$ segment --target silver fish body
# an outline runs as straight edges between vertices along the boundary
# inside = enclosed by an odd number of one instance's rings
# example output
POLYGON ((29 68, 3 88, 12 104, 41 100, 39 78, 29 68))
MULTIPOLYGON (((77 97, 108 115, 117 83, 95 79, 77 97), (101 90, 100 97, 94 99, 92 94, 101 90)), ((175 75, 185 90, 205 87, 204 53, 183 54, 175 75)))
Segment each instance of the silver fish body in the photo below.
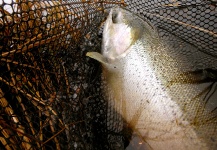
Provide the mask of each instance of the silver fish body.
POLYGON ((178 61, 170 52, 170 48, 159 38, 157 33, 151 25, 129 11, 119 7, 111 8, 111 10, 105 24, 103 33, 102 54, 90 52, 86 55, 100 61, 103 66, 103 75, 105 78, 108 86, 109 92, 113 97, 117 105, 116 111, 121 114, 126 121, 132 126, 135 132, 143 141, 143 143, 147 149, 162 150, 168 149, 175 150, 205 150, 217 148, 216 139, 217 141, 217 120, 215 115, 211 113, 209 109, 205 109, 201 97, 195 95, 202 91, 198 86, 194 84, 190 85, 179 82, 179 80, 191 80, 181 75, 186 68, 191 68, 182 62, 180 57, 178 61), (173 78, 175 82, 171 82, 173 78))

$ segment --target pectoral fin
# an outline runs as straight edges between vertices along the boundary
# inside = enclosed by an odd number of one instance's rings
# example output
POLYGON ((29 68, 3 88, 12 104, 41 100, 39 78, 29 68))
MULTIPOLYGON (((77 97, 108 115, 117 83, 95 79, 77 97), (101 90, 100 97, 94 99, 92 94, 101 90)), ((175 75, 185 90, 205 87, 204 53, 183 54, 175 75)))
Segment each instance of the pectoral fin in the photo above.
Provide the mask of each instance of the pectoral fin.
POLYGON ((87 52, 86 55, 87 56, 96 60, 102 63, 103 64, 107 64, 107 61, 105 57, 101 54, 97 52, 87 52))

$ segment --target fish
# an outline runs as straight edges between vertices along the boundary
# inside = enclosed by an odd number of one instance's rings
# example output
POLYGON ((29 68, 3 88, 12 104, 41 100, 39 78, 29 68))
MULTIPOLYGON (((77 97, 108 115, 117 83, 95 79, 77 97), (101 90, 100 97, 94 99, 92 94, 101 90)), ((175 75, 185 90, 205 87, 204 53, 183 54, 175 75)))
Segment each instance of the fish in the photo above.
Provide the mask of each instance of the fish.
MULTIPOLYGON (((111 9, 105 22, 103 30, 103 35, 101 53, 95 52, 89 52, 85 55, 94 59, 101 63, 103 70, 102 75, 105 80, 107 86, 105 90, 112 98, 116 105, 115 110, 123 117, 133 130, 136 137, 131 141, 138 142, 137 146, 142 144, 144 149, 163 150, 212 150, 217 149, 217 120, 216 107, 217 103, 215 99, 211 100, 208 97, 206 92, 217 86, 215 82, 205 82, 205 79, 209 77, 208 69, 204 68, 199 70, 192 70, 196 64, 184 61, 186 59, 183 54, 179 56, 173 48, 159 36, 158 32, 154 26, 148 21, 133 13, 125 8, 117 6, 111 9)), ((131 143, 131 149, 138 149, 138 147, 132 147, 136 143, 131 143)))

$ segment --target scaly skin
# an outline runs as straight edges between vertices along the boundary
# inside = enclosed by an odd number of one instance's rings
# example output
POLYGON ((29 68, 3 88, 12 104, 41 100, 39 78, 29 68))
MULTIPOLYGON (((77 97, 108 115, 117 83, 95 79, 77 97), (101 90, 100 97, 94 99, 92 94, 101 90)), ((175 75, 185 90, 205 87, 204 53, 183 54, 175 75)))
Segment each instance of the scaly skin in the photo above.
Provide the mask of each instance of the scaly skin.
POLYGON ((200 90, 196 85, 184 84, 179 84, 178 80, 182 80, 176 77, 183 72, 184 65, 180 63, 182 58, 178 62, 170 53, 169 47, 160 39, 152 26, 127 10, 117 7, 111 10, 104 27, 102 49, 102 54, 91 52, 87 53, 88 56, 97 60, 103 64, 103 75, 105 78, 110 92, 117 104, 122 105, 122 109, 115 108, 134 129, 137 134, 144 140, 146 147, 156 150, 197 150, 216 149, 216 142, 210 140, 211 137, 216 139, 216 128, 217 126, 216 117, 210 122, 205 123, 207 118, 213 118, 213 114, 210 114, 208 110, 201 109, 205 107, 200 97, 195 97, 200 90), (174 78, 178 79, 175 84, 171 84, 169 80, 174 78))

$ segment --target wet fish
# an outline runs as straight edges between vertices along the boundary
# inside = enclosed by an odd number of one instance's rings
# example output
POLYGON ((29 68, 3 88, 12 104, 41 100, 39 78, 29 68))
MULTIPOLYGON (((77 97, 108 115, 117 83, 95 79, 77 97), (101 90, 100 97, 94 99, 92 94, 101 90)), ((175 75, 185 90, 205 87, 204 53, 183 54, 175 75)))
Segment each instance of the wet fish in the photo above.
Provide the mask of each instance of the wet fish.
MULTIPOLYGON (((102 54, 95 52, 88 52, 86 55, 102 63, 103 69, 103 76, 105 77, 108 87, 108 92, 112 95, 117 106, 116 111, 122 115, 124 119, 128 122, 142 141, 142 143, 147 149, 162 150, 200 150, 217 149, 217 133, 216 100, 214 100, 212 104, 208 106, 209 99, 206 99, 207 95, 207 89, 213 87, 215 83, 207 83, 195 84, 195 80, 199 80, 195 74, 190 71, 192 64, 183 63, 184 58, 176 56, 172 51, 171 47, 159 37, 157 31, 149 22, 145 21, 138 16, 123 8, 117 7, 111 9, 106 21, 103 32, 102 54)), ((200 75, 203 77, 203 73, 200 75)))

